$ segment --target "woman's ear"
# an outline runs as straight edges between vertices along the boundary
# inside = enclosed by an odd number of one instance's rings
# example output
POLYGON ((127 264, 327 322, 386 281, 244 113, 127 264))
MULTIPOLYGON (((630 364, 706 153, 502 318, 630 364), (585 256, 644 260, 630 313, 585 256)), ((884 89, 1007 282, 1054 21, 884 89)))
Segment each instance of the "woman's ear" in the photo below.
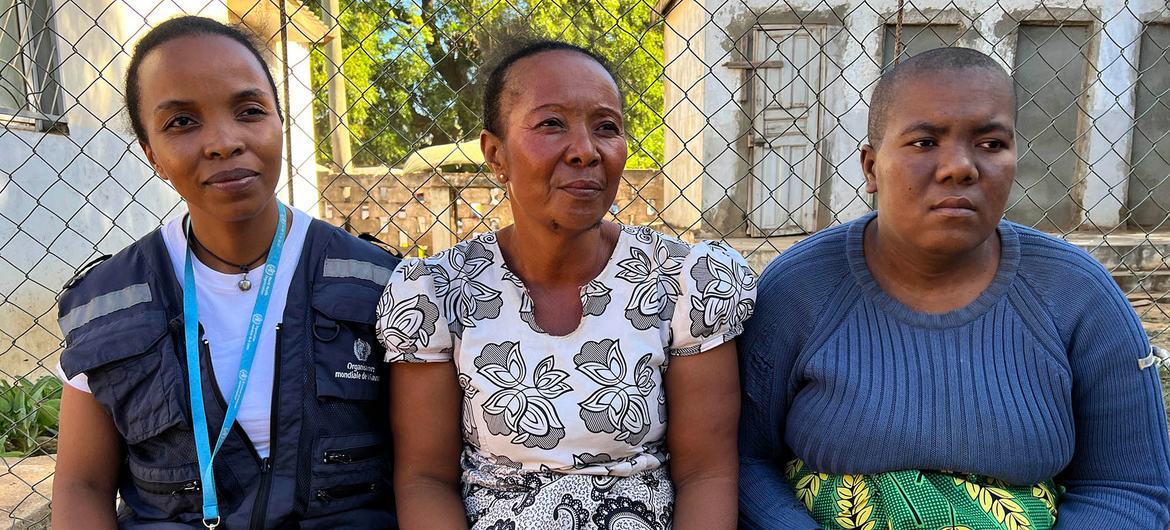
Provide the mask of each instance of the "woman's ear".
POLYGON ((169 178, 157 162, 151 146, 146 141, 140 141, 139 144, 145 155, 149 164, 158 175, 164 180, 169 180, 169 178))
POLYGON ((485 129, 481 131, 480 142, 481 151, 483 155, 485 163, 489 168, 502 182, 506 180, 506 169, 504 161, 503 152, 504 146, 501 138, 485 129))
POLYGON ((877 149, 869 144, 864 144, 860 151, 860 161, 866 183, 865 188, 866 192, 872 194, 878 192, 878 186, 876 174, 874 172, 874 167, 876 160, 877 149))

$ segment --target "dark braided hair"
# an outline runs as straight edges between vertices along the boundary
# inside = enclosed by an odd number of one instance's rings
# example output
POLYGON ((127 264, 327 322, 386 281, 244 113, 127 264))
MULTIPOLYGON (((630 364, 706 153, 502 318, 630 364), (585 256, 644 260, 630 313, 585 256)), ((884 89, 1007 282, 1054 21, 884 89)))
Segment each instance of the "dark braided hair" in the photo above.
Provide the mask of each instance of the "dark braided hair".
POLYGON ((484 129, 502 138, 504 129, 500 114, 503 102, 503 94, 509 70, 519 60, 550 51, 569 51, 582 54, 592 59, 604 68, 618 88, 619 102, 622 98, 621 89, 613 70, 606 59, 587 49, 561 41, 551 40, 533 40, 519 43, 517 48, 507 53, 491 68, 483 93, 484 129))
POLYGON ((140 89, 138 79, 138 71, 142 61, 151 51, 168 42, 180 38, 201 35, 223 36, 241 44, 251 53, 260 64, 269 83, 276 106, 277 115, 283 122, 276 84, 261 53, 260 48, 250 35, 238 27, 230 26, 208 18, 196 16, 181 16, 166 21, 151 29, 135 46, 127 72, 125 84, 125 103, 133 132, 140 141, 147 141, 147 135, 140 116, 140 89))

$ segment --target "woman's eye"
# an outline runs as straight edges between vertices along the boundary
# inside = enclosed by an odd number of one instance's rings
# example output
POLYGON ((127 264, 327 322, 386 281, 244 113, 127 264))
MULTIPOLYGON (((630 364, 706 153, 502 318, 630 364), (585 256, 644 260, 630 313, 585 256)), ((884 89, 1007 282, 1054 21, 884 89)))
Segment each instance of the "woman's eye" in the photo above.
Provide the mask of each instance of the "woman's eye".
POLYGON ((912 142, 910 145, 921 148, 932 147, 936 146, 938 144, 934 140, 930 139, 923 139, 912 142))
POLYGON ((185 116, 180 116, 173 119, 166 125, 165 129, 178 128, 184 128, 195 124, 195 121, 189 117, 185 116))
POLYGON ((550 118, 542 121, 538 125, 538 127, 560 127, 561 125, 560 121, 554 118, 550 118))
POLYGON ((241 115, 246 116, 263 116, 268 114, 263 108, 257 107, 250 107, 241 112, 241 115))
POLYGON ((609 132, 620 134, 621 130, 620 126, 613 122, 605 122, 598 128, 600 129, 609 132))
POLYGON ((1007 146, 1006 142, 998 140, 989 140, 982 143, 984 148, 994 150, 998 150, 1006 148, 1007 146))

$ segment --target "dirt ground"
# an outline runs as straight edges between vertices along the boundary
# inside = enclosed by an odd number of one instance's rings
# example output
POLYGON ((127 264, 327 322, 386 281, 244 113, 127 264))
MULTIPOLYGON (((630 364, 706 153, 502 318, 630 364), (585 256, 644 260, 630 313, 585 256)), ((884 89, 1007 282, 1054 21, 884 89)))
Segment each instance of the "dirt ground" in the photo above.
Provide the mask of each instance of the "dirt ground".
MULTIPOLYGON (((1170 301, 1156 303, 1149 300, 1141 300, 1133 302, 1135 310, 1141 318, 1152 344, 1170 350, 1170 301)), ((1160 373, 1165 403, 1167 411, 1170 412, 1170 366, 1163 366, 1160 373)))

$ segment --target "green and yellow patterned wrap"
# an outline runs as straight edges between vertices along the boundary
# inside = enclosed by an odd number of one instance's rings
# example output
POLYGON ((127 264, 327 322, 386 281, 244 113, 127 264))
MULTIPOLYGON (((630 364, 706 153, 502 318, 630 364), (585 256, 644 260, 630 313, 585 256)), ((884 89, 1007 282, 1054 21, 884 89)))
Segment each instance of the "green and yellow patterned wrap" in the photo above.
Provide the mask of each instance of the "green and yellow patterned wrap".
POLYGON ((787 463, 785 473, 798 498, 825 530, 1051 530, 1055 524, 1059 496, 1063 491, 1051 480, 1029 486, 1013 486, 992 478, 952 473, 911 470, 887 472, 869 475, 831 475, 813 472, 798 459, 787 463))

